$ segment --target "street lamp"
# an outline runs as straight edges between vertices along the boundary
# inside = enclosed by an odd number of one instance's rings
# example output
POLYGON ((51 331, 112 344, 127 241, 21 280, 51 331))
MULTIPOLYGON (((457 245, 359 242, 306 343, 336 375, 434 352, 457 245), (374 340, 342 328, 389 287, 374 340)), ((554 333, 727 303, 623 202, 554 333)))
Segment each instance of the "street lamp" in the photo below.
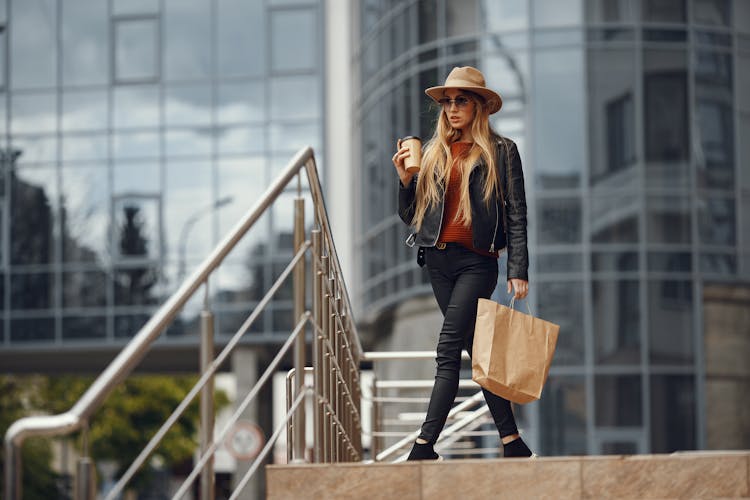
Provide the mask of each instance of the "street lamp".
POLYGON ((227 196, 217 200, 213 203, 196 210, 183 224, 178 243, 178 282, 183 282, 186 269, 186 261, 185 256, 187 239, 190 231, 196 222, 202 217, 232 202, 234 196, 227 196))

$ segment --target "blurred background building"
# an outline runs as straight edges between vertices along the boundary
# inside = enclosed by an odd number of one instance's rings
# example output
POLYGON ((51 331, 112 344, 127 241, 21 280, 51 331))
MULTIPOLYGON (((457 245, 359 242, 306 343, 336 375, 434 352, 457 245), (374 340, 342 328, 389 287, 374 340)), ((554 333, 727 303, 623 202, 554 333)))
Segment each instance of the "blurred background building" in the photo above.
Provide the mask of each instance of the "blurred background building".
MULTIPOLYGON (((750 201, 750 4, 743 0, 113 0, 0 0, 0 372, 98 372, 251 205, 299 147, 311 144, 317 152, 337 242, 360 321, 368 332, 366 348, 433 349, 439 318, 425 273, 415 265, 415 252, 402 244, 409 232, 395 215, 397 183, 390 160, 397 137, 415 133, 428 138, 437 112, 422 90, 443 80, 454 65, 477 65, 506 103, 492 125, 519 145, 525 168, 529 213, 533 312, 562 325, 555 363, 542 402, 519 408, 520 422, 542 455, 655 452, 712 447, 710 436, 723 436, 728 444, 749 443, 749 347, 750 201)), ((227 259, 211 290, 219 343, 227 340, 291 256, 292 192, 287 194, 227 259)), ((161 372, 197 369, 197 303, 188 306, 145 363, 161 372)), ((285 338, 292 323, 291 294, 285 289, 250 334, 235 363, 252 379, 268 347, 285 338)), ((432 364, 407 367, 429 377, 432 364)), ((270 402, 257 418, 268 428, 270 402)))
POLYGON ((395 214, 397 183, 390 160, 397 137, 413 134, 430 137, 438 110, 422 91, 442 82, 453 66, 476 65, 504 98, 503 110, 491 119, 496 130, 516 141, 523 157, 529 209, 532 311, 562 326, 552 371, 541 402, 518 408, 522 427, 542 455, 594 453, 647 453, 722 446, 707 440, 707 428, 723 415, 732 422, 735 446, 747 447, 750 417, 744 409, 750 400, 746 361, 750 351, 747 297, 732 287, 750 276, 750 3, 740 0, 549 0, 359 1, 356 101, 362 160, 357 182, 360 202, 356 228, 356 254, 360 256, 359 299, 373 335, 386 348, 433 348, 439 322, 426 273, 415 266, 415 251, 402 244, 409 232, 395 214), (735 304, 720 326, 706 317, 706 289, 716 287, 710 303, 735 304), (733 381, 720 396, 711 380, 720 372, 733 381))

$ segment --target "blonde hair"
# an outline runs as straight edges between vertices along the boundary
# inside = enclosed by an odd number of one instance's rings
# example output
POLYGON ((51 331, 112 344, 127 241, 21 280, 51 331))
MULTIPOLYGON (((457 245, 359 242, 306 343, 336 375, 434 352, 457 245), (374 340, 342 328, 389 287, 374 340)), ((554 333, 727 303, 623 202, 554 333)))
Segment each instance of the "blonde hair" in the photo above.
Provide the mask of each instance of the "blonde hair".
MULTIPOLYGON (((489 112, 484 100, 479 96, 468 91, 463 91, 475 104, 471 131, 474 142, 470 149, 459 157, 463 174, 461 180, 459 206, 455 219, 466 227, 470 226, 472 218, 469 191, 469 180, 472 172, 479 164, 480 158, 487 167, 487 175, 483 193, 483 200, 488 205, 494 194, 503 196, 496 161, 496 135, 489 123, 489 112)), ((421 227, 426 213, 430 206, 436 206, 441 200, 440 186, 446 187, 448 182, 453 161, 450 145, 460 139, 461 131, 450 126, 445 110, 441 108, 433 136, 425 145, 422 157, 422 169, 417 180, 415 213, 412 222, 418 231, 421 227)))

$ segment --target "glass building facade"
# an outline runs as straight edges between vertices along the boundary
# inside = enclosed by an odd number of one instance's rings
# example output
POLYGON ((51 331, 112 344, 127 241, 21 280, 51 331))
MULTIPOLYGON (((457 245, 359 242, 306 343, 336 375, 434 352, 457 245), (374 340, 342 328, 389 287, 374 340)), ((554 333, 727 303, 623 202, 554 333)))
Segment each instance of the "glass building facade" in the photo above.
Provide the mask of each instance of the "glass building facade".
MULTIPOLYGON (((136 332, 155 309, 249 208, 298 148, 312 143, 320 162, 323 132, 322 121, 323 72, 322 0, 0 0, 0 8, 0 340, 0 351, 117 346, 136 332)), ((291 255, 292 193, 287 193, 225 262, 211 287, 221 335, 231 334, 291 255)), ((255 328, 256 338, 272 340, 291 324, 291 295, 283 293, 255 328)), ((195 317, 187 317, 170 327, 166 341, 195 331, 195 317)))
POLYGON ((496 130, 517 142, 524 162, 529 214, 531 302, 535 313, 562 326, 552 371, 541 402, 518 408, 522 424, 530 432, 541 455, 664 452, 705 447, 703 368, 703 288, 706 283, 733 283, 750 277, 750 3, 743 0, 453 0, 360 1, 358 68, 362 83, 356 106, 363 159, 359 183, 361 204, 356 244, 362 260, 360 298, 364 310, 376 315, 408 298, 432 293, 425 273, 415 265, 416 252, 403 244, 409 231, 396 215, 397 181, 390 160, 397 137, 413 134, 430 137, 438 110, 422 91, 442 82, 453 66, 476 65, 504 98, 504 108, 491 119, 496 130))

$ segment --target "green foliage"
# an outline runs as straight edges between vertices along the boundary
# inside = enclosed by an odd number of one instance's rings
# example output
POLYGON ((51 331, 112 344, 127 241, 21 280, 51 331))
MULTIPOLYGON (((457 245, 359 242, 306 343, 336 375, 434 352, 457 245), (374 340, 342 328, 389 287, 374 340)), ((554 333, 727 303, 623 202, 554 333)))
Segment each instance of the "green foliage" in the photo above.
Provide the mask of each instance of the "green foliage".
MULTIPOLYGON (((124 383, 115 388, 102 407, 94 416, 89 427, 90 452, 95 461, 112 460, 118 465, 119 475, 128 467, 198 379, 193 376, 148 375, 131 377, 124 383)), ((0 377, 0 428, 5 429, 15 419, 35 411, 54 414, 65 412, 72 406, 91 384, 93 378, 73 376, 56 377, 33 377, 34 383, 22 391, 14 391, 3 386, 3 381, 9 383, 22 379, 14 377, 0 377), (6 405, 20 406, 13 414, 5 410, 6 405)), ((197 445, 197 437, 199 418, 199 406, 198 396, 164 438, 155 452, 167 467, 181 464, 191 458, 197 445)), ((27 460, 24 456, 24 484, 29 476, 26 471, 32 463, 41 476, 43 471, 50 471, 49 462, 51 457, 48 441, 40 440, 38 444, 30 441, 28 448, 33 447, 34 455, 27 460)), ((215 404, 217 412, 229 403, 226 393, 215 391, 215 404)), ((134 487, 149 482, 147 466, 132 481, 134 487)), ((40 480, 37 484, 46 484, 40 480)))

